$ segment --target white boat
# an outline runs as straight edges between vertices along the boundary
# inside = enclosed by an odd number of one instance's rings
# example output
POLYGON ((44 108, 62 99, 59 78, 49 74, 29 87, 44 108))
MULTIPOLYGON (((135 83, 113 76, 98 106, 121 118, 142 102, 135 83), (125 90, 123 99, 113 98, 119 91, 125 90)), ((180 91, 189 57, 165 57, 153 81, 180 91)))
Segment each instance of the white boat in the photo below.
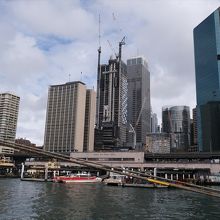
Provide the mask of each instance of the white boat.
POLYGON ((124 184, 124 180, 125 176, 123 175, 121 175, 114 173, 111 172, 110 175, 110 177, 106 179, 104 179, 103 183, 107 185, 122 186, 124 184))

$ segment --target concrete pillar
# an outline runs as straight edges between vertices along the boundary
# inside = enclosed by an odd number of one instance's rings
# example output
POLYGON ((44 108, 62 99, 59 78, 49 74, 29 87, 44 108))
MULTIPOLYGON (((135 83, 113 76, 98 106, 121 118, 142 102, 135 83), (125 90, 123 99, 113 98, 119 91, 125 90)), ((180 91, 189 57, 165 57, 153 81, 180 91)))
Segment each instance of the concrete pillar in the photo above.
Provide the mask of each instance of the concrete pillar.
POLYGON ((24 163, 22 163, 21 175, 21 179, 25 178, 24 177, 24 163))
POLYGON ((171 180, 173 180, 173 174, 171 174, 171 180))
POLYGON ((183 181, 185 179, 185 175, 183 173, 182 177, 183 175, 183 181))
POLYGON ((167 173, 165 173, 165 179, 169 178, 168 177, 167 173))
POLYGON ((188 178, 190 179, 190 174, 188 174, 188 178))
POLYGON ((196 179, 196 175, 194 173, 193 175, 193 179, 195 180, 196 179))
POLYGON ((178 174, 176 174, 176 180, 180 179, 178 178, 178 174))
POLYGON ((154 168, 154 174, 153 174, 155 178, 157 175, 157 168, 154 168))
POLYGON ((48 178, 48 164, 46 164, 45 167, 45 178, 44 178, 46 182, 48 178))

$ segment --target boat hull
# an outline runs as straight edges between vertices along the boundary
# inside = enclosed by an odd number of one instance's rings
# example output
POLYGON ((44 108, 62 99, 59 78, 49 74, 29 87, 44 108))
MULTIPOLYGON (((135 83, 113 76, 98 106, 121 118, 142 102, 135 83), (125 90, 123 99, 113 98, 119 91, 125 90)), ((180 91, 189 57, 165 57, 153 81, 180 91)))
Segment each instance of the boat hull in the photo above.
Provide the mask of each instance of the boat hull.
POLYGON ((58 177, 54 179, 54 182, 69 183, 90 183, 101 182, 102 180, 101 178, 95 177, 58 177))

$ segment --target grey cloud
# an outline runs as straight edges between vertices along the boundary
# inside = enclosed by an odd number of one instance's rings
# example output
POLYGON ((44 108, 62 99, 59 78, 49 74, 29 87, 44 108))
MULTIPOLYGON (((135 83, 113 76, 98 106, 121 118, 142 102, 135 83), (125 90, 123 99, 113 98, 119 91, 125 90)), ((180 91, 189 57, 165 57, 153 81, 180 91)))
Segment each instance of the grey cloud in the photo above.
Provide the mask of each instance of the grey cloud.
POLYGON ((38 144, 42 144, 44 132, 47 93, 49 85, 64 83, 69 80, 69 74, 71 74, 71 80, 78 80, 82 79, 88 83, 90 88, 96 84, 98 36, 98 16, 100 12, 102 20, 101 24, 102 62, 105 63, 113 52, 109 47, 107 40, 111 41, 114 48, 118 52, 118 43, 125 34, 127 44, 123 49, 123 59, 137 55, 144 55, 148 62, 151 73, 151 93, 153 109, 160 118, 162 105, 188 105, 192 108, 196 105, 192 29, 219 6, 220 1, 215 0, 211 1, 201 0, 188 1, 176 0, 171 1, 155 0, 144 1, 140 0, 134 1, 113 1, 101 0, 89 2, 73 1, 69 0, 41 1, 34 0, 32 1, 8 1, 4 3, 4 13, 0 13, 1 34, 0 39, 0 83, 1 91, 11 91, 21 96, 21 105, 19 115, 18 136, 30 139, 38 144), (64 45, 58 41, 47 50, 38 45, 38 39, 42 37, 48 41, 51 36, 59 37, 70 40, 64 45))

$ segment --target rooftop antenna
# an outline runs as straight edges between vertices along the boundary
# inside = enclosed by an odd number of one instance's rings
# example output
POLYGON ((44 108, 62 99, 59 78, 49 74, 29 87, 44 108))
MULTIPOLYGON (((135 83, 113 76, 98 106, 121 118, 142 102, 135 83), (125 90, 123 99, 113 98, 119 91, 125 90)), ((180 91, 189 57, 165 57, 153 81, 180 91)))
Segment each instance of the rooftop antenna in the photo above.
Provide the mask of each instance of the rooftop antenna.
POLYGON ((81 74, 80 80, 82 83, 82 71, 81 74))
POLYGON ((67 75, 69 76, 69 83, 70 81, 71 74, 67 75))

